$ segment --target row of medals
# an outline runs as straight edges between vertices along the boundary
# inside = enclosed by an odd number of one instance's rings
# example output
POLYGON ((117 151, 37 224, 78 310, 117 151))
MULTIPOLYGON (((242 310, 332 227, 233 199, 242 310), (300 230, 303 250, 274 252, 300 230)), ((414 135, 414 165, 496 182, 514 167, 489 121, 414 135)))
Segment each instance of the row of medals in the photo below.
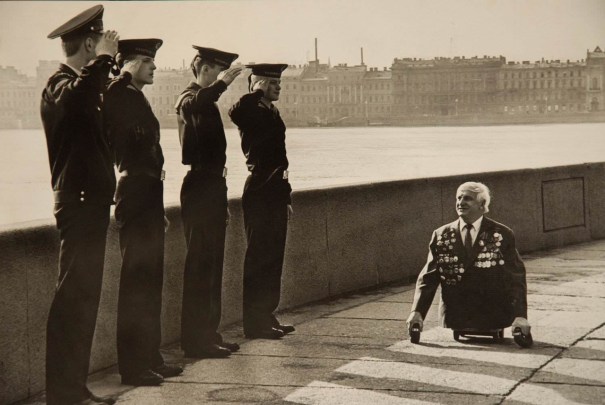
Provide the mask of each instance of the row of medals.
MULTIPOLYGON (((444 269, 443 267, 439 266, 440 278, 448 285, 454 285, 462 279, 462 275, 465 271, 464 267, 460 264, 457 264, 459 260, 457 256, 450 257, 449 253, 439 254, 438 263, 455 263, 444 269), (451 277, 446 277, 447 275, 451 277)), ((489 268, 505 264, 504 260, 500 257, 499 253, 494 251, 488 252, 487 247, 482 243, 479 244, 483 246, 482 252, 478 254, 477 259, 474 264, 475 267, 482 268, 489 268)), ((443 249, 453 250, 453 245, 456 241, 455 234, 456 233, 452 232, 444 236, 450 236, 449 240, 442 241, 438 242, 438 245, 445 245, 443 249)), ((499 241, 494 245, 499 246, 500 242, 499 241)))
POLYGON ((454 285, 462 279, 462 275, 465 271, 465 270, 461 263, 458 263, 459 260, 457 256, 450 257, 448 250, 453 250, 453 245, 456 241, 455 234, 452 230, 451 232, 442 234, 441 239, 437 244, 439 246, 444 245, 442 249, 447 253, 439 254, 438 264, 448 263, 445 268, 439 265, 438 269, 440 273, 440 278, 444 281, 446 285, 454 285))

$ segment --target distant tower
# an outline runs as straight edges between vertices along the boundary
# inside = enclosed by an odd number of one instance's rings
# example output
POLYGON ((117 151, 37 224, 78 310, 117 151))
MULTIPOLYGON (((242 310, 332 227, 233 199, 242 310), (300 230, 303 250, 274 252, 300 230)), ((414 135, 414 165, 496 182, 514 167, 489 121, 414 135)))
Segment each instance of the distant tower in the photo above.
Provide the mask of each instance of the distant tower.
POLYGON ((361 47, 361 66, 364 66, 364 58, 363 47, 361 47))
POLYGON ((318 42, 316 37, 315 40, 315 62, 318 63, 318 42))

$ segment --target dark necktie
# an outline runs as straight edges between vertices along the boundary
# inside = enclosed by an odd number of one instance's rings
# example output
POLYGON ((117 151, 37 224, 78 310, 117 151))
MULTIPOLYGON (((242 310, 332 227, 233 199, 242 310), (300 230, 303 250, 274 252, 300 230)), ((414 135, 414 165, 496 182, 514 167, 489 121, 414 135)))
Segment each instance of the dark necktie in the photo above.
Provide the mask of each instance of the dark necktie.
POLYGON ((467 257, 470 257, 472 252, 472 247, 473 245, 471 231, 473 229, 473 225, 471 224, 466 224, 464 228, 466 228, 466 233, 464 241, 464 244, 467 255, 467 257))

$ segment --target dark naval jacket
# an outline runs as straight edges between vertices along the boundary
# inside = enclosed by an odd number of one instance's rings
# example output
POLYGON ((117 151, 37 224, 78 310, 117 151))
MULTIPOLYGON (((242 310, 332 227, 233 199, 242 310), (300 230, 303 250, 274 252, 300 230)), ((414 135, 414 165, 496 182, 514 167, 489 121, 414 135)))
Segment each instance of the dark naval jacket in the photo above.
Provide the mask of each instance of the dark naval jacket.
POLYGON ((215 104, 223 92, 228 88, 222 80, 218 80, 207 88, 202 88, 196 82, 191 82, 179 97, 175 106, 178 118, 179 137, 182 149, 182 163, 186 165, 194 165, 211 173, 222 174, 226 161, 226 138, 220 113, 218 108, 215 104))
POLYGON ((251 93, 246 94, 231 108, 229 114, 233 122, 238 126, 241 139, 241 147, 246 159, 247 168, 252 174, 252 181, 247 183, 250 191, 259 193, 271 198, 291 203, 291 188, 287 179, 283 179, 283 174, 289 164, 286 153, 285 137, 286 127, 276 107, 269 108, 260 101, 264 94, 262 90, 257 90, 251 93))
POLYGON ((115 78, 109 83, 105 97, 105 104, 104 115, 107 134, 113 150, 116 165, 119 171, 153 172, 159 176, 164 164, 164 158, 160 142, 160 126, 144 94, 131 83, 131 74, 127 72, 115 78))
POLYGON ((51 172, 51 182, 56 203, 83 201, 104 204, 112 204, 116 183, 111 154, 107 138, 103 130, 102 107, 102 93, 106 85, 113 58, 102 54, 83 67, 80 76, 67 65, 61 64, 58 70, 50 77, 42 94, 41 115, 45 131, 51 172))
POLYGON ((433 299, 438 286, 441 286, 440 318, 443 326, 457 330, 466 329, 478 329, 485 330, 509 327, 516 316, 527 318, 526 283, 525 267, 515 246, 515 238, 511 229, 484 216, 472 250, 472 254, 468 257, 461 237, 458 220, 443 226, 433 232, 426 264, 418 277, 412 311, 418 311, 425 318, 433 299))

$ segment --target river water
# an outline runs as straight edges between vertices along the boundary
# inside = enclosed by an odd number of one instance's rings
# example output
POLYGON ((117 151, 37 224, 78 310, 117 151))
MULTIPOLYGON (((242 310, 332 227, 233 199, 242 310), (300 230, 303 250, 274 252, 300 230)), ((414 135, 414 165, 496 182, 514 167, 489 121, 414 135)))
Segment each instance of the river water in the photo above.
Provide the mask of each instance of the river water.
MULTIPOLYGON (((405 127, 319 128, 296 128, 288 130, 286 143, 290 162, 290 181, 294 190, 396 180, 513 169, 530 168, 605 161, 605 123, 585 123, 472 127, 405 127)), ((52 196, 48 161, 43 130, 0 130, 0 173, 0 225, 23 226, 20 222, 43 219, 52 220, 52 196)), ((166 162, 165 201, 167 206, 178 203, 180 186, 187 169, 181 162, 177 129, 163 129, 161 135, 166 162)), ((230 197, 240 197, 247 174, 243 155, 240 148, 237 130, 227 128, 228 184, 230 197)))

